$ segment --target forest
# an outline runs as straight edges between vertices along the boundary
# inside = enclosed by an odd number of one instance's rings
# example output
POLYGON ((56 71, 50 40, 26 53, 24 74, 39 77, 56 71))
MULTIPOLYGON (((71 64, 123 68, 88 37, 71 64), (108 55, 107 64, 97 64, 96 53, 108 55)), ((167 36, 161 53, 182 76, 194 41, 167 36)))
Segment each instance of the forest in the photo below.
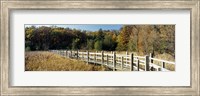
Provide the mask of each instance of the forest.
POLYGON ((100 29, 97 31, 91 31, 75 29, 53 26, 47 27, 49 26, 43 26, 37 27, 35 26, 25 27, 25 50, 27 51, 58 50, 62 49, 67 50, 80 50, 103 51, 101 50, 108 51, 127 51, 136 52, 141 55, 149 54, 150 53, 157 54, 161 54, 165 53, 169 54, 174 57, 175 57, 175 25, 124 25, 119 29, 121 30, 106 30, 100 29))

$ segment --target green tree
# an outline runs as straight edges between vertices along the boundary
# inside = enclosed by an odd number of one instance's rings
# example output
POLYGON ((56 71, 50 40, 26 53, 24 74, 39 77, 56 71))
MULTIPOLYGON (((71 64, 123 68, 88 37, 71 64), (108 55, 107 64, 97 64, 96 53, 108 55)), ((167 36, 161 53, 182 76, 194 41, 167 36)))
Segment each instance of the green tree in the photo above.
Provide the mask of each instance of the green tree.
POLYGON ((95 50, 102 50, 102 41, 99 41, 99 40, 95 42, 94 46, 95 50))
POLYGON ((72 49, 75 50, 79 49, 79 47, 80 39, 77 38, 73 40, 72 45, 72 49))
POLYGON ((115 50, 116 44, 115 40, 114 42, 111 36, 110 35, 106 35, 104 40, 103 41, 103 49, 106 50, 110 50, 108 51, 115 50))
POLYGON ((94 48, 94 40, 89 40, 88 38, 87 43, 87 50, 93 50, 94 48))
POLYGON ((103 30, 101 29, 99 29, 97 33, 96 41, 97 40, 103 40, 104 38, 103 30))

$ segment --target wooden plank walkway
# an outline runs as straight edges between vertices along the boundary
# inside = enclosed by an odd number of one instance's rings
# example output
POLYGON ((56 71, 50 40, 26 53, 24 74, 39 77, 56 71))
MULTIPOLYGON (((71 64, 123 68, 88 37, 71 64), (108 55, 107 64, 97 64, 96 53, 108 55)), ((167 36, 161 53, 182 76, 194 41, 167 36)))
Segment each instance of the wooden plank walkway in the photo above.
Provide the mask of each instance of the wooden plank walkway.
POLYGON ((132 54, 131 52, 129 55, 127 51, 126 54, 117 54, 114 52, 102 52, 104 51, 98 52, 92 52, 86 51, 82 52, 77 50, 76 51, 68 50, 51 50, 49 51, 60 55, 64 57, 69 58, 78 59, 87 62, 87 63, 104 65, 108 67, 113 69, 113 71, 171 71, 167 69, 166 68, 166 64, 171 64, 175 65, 175 62, 168 61, 155 58, 152 58, 151 53, 148 57, 148 55, 144 56, 134 56, 133 52, 132 54), (153 63, 154 61, 162 63, 160 67, 159 65, 153 63))

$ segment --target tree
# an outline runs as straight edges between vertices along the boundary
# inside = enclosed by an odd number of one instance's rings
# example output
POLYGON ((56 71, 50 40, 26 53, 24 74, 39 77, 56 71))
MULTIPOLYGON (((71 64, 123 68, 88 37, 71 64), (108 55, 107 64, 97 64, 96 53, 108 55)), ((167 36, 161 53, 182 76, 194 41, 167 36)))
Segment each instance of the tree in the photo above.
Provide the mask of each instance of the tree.
POLYGON ((127 51, 128 49, 128 44, 130 36, 130 34, 132 30, 132 26, 130 25, 126 25, 124 26, 123 26, 121 31, 119 35, 117 40, 118 44, 117 46, 117 50, 122 51, 127 51))
POLYGON ((97 35, 96 40, 103 40, 104 38, 103 30, 101 29, 99 29, 97 35))
POLYGON ((131 32, 130 37, 128 44, 128 50, 131 51, 138 52, 138 47, 137 49, 138 45, 137 47, 138 44, 138 41, 139 37, 138 39, 139 35, 138 37, 139 31, 139 30, 137 26, 135 25, 134 24, 131 32))
POLYGON ((116 44, 116 43, 117 42, 113 41, 112 36, 108 35, 106 35, 104 40, 103 41, 103 49, 105 50, 112 51, 110 50, 115 50, 116 44))
POLYGON ((89 40, 88 38, 87 43, 87 50, 93 50, 94 48, 94 40, 89 40))
POLYGON ((79 47, 80 39, 77 38, 73 40, 72 45, 72 49, 75 50, 79 49, 79 47))
POLYGON ((99 41, 99 40, 95 42, 94 46, 95 50, 102 50, 102 41, 99 41))

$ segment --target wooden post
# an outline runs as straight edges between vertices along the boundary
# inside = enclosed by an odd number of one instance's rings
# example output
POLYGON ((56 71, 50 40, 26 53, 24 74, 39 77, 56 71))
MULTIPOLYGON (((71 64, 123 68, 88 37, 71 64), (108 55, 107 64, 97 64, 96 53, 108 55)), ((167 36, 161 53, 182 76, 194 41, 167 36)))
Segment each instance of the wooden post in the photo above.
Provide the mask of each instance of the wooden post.
POLYGON ((102 50, 101 55, 101 60, 103 66, 104 63, 104 52, 102 50))
POLYGON ((89 51, 87 51, 87 64, 89 64, 89 51))
POLYGON ((137 71, 139 71, 139 66, 140 68, 139 63, 140 63, 138 58, 137 63, 137 71))
POLYGON ((72 56, 72 49, 71 51, 71 58, 72 56))
POLYGON ((152 62, 151 57, 152 59, 152 54, 150 52, 149 58, 150 64, 150 66, 152 62))
POLYGON ((127 61, 128 53, 126 50, 126 65, 127 63, 128 59, 127 61))
MULTIPOLYGON (((165 67, 165 62, 162 62, 162 69, 164 69, 165 67)), ((162 71, 163 71, 164 70, 162 70, 162 71)))
POLYGON ((133 63, 134 59, 133 56, 134 58, 133 53, 131 53, 130 58, 131 56, 130 61, 131 59, 130 66, 130 71, 133 71, 133 63))
POLYGON ((109 61, 108 55, 107 53, 106 57, 107 63, 106 62, 107 66, 109 61))
POLYGON ((68 57, 68 53, 66 49, 66 57, 68 57))
POLYGON ((96 56, 97 50, 94 55, 94 64, 96 64, 96 56))
POLYGON ((123 71, 123 67, 124 61, 123 63, 124 59, 123 61, 124 57, 122 55, 121 60, 121 68, 123 71))
POLYGON ((147 54, 145 57, 145 71, 149 71, 149 56, 147 54))
POLYGON ((79 54, 78 51, 80 50, 77 50, 77 60, 78 58, 79 54))
POLYGON ((153 63, 152 57, 153 59, 152 54, 153 53, 150 53, 149 60, 150 60, 150 64, 153 63))
POLYGON ((84 60, 85 62, 84 55, 86 53, 82 52, 82 60, 84 60))
POLYGON ((116 54, 117 53, 113 52, 113 71, 115 71, 116 67, 116 54))

